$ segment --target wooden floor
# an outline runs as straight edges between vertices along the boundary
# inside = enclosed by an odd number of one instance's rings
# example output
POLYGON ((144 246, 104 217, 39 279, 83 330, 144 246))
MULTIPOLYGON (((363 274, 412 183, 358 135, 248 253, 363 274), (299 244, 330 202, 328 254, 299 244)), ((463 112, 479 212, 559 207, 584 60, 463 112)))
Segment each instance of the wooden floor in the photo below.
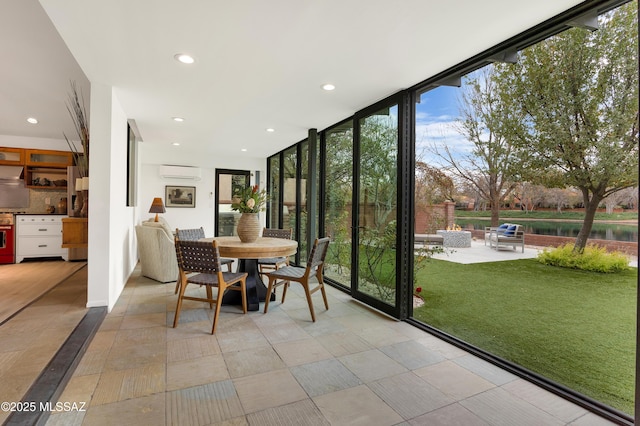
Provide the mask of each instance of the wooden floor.
POLYGON ((10 264, 0 265, 0 324, 4 323, 14 315, 74 273, 85 266, 87 262, 69 262, 61 260, 49 260, 47 261, 30 261, 17 264, 10 264))

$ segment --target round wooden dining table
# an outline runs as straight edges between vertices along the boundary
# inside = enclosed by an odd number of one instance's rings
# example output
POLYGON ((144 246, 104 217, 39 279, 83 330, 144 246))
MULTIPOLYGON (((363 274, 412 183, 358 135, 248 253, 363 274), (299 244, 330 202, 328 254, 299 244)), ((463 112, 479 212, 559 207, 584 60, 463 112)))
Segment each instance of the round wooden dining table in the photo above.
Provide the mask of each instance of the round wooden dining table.
MULTIPOLYGON (((267 290, 259 274, 258 259, 290 256, 296 254, 298 245, 297 241, 279 238, 267 238, 259 237, 254 243, 244 243, 236 236, 229 236, 225 237, 205 238, 199 241, 210 241, 216 240, 221 257, 238 258, 238 272, 247 272, 248 276, 246 282, 248 311, 259 311, 259 302, 264 302, 267 290)), ((241 305, 241 295, 237 292, 232 291, 225 294, 223 298, 223 304, 232 305, 241 305)))

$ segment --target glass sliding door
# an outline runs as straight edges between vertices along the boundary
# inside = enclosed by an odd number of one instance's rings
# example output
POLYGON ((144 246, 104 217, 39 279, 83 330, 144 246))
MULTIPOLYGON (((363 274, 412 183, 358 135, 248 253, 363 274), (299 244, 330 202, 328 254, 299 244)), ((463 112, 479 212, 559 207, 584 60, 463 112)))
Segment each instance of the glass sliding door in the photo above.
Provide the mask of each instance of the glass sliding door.
POLYGON ((232 195, 237 188, 244 188, 250 184, 250 171, 234 170, 216 169, 216 202, 215 217, 216 223, 215 236, 236 236, 237 223, 240 217, 240 213, 231 209, 232 199, 232 195))
MULTIPOLYGON (((297 149, 296 145, 284 151, 281 171, 283 175, 283 194, 282 217, 282 229, 292 229, 292 238, 300 242, 300 237, 297 231, 297 186, 296 182, 297 178, 297 166, 298 162, 297 149)), ((294 259, 290 260, 295 263, 294 259)), ((299 246, 298 251, 301 251, 299 246)))
POLYGON ((281 191, 280 188, 280 155, 278 154, 268 159, 268 205, 267 210, 268 218, 267 227, 272 228, 280 228, 281 209, 280 200, 281 191))
POLYGON ((397 313, 396 298, 396 276, 397 254, 396 250, 397 232, 397 205, 398 195, 397 187, 399 138, 398 123, 398 105, 391 106, 379 109, 357 120, 358 129, 357 138, 359 157, 355 168, 358 185, 358 213, 356 231, 358 244, 356 256, 358 268, 354 296, 379 309, 391 314, 397 313))
POLYGON ((354 156, 353 139, 353 121, 350 120, 325 132, 325 185, 324 202, 325 206, 324 223, 324 234, 332 239, 328 249, 325 267, 325 277, 345 287, 351 287, 352 253, 352 207, 353 185, 353 160, 354 156))
POLYGON ((298 196, 300 200, 298 204, 299 208, 299 218, 300 222, 299 227, 298 242, 299 264, 302 266, 306 265, 306 261, 308 256, 307 237, 307 217, 308 213, 307 194, 307 186, 310 182, 309 175, 308 159, 309 151, 309 141, 304 141, 299 144, 300 152, 299 162, 300 176, 299 192, 298 196))

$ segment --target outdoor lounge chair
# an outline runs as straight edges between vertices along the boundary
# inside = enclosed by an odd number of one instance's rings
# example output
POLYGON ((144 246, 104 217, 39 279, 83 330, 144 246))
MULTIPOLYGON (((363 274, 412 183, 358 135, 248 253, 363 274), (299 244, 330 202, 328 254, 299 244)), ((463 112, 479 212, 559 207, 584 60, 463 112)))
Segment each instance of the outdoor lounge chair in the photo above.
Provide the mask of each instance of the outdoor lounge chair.
MULTIPOLYGON (((516 250, 516 246, 520 246, 524 253, 524 231, 522 226, 517 224, 509 224, 506 228, 499 227, 494 230, 489 231, 489 238, 490 248, 500 249, 502 247, 513 247, 513 250, 516 250)), ((485 233, 485 235, 485 245, 487 238, 485 233)))
POLYGON ((501 234, 512 224, 508 223, 505 223, 497 227, 485 227, 484 245, 486 246, 487 244, 490 240, 492 234, 495 233, 501 234))

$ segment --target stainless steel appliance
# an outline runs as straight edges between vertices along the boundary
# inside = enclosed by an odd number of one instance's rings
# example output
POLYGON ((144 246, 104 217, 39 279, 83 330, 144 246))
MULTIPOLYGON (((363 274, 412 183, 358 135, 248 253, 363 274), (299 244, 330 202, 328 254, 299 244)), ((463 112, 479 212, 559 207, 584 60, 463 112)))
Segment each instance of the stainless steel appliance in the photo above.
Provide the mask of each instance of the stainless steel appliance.
POLYGON ((15 242, 14 213, 0 213, 0 264, 10 264, 15 263, 15 242))

